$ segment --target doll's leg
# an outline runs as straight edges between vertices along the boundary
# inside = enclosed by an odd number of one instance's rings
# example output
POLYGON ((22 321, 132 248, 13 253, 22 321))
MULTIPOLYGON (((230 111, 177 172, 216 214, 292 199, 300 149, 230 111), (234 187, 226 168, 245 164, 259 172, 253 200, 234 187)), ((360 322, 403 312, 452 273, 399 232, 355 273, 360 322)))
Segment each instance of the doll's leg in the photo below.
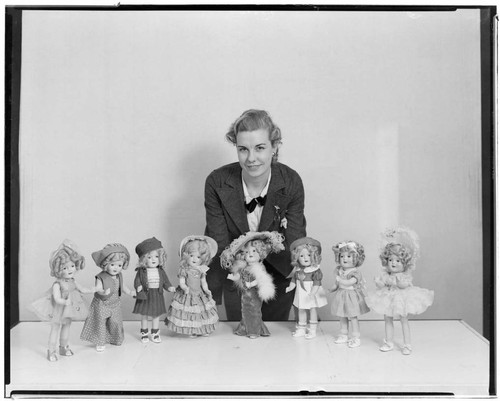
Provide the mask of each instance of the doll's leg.
POLYGON ((393 340, 394 334, 394 330, 393 317, 391 316, 384 315, 385 325, 385 336, 384 343, 379 349, 384 352, 390 351, 393 350, 394 345, 393 340))
POLYGON ((351 320, 351 324, 352 338, 349 340, 348 345, 351 348, 359 347, 360 345, 360 330, 359 321, 357 317, 352 317, 351 320))
POLYGON ((301 337, 305 336, 306 332, 307 322, 307 310, 305 309, 300 309, 299 307, 298 312, 298 323, 296 327, 296 330, 291 334, 295 337, 301 337))
POLYGON ((316 332, 318 323, 317 312, 317 308, 312 308, 308 311, 310 312, 309 319, 309 326, 308 331, 306 335, 306 339, 311 339, 316 337, 316 332))
POLYGON ((402 327, 404 344, 402 349, 402 353, 405 355, 410 355, 412 351, 411 342, 411 336, 409 324, 408 316, 403 316, 400 318, 402 327))
POLYGON ((152 331, 151 329, 152 337, 152 341, 156 343, 160 343, 161 342, 161 338, 159 332, 159 316, 152 318, 152 331))
POLYGON ((140 331, 141 335, 141 342, 145 343, 149 342, 148 333, 148 316, 146 315, 141 315, 141 327, 140 331))
POLYGON ((348 318, 346 317, 340 317, 339 321, 340 323, 340 334, 336 339, 334 342, 337 344, 343 344, 348 342, 348 318))
POLYGON ((52 323, 50 332, 49 337, 47 356, 48 360, 52 362, 57 361, 58 359, 56 353, 57 342, 61 326, 59 323, 52 323))
POLYGON ((70 329, 71 325, 71 320, 67 323, 62 325, 60 337, 59 347, 59 351, 60 355, 67 356, 72 356, 73 354, 72 350, 68 347, 70 329))

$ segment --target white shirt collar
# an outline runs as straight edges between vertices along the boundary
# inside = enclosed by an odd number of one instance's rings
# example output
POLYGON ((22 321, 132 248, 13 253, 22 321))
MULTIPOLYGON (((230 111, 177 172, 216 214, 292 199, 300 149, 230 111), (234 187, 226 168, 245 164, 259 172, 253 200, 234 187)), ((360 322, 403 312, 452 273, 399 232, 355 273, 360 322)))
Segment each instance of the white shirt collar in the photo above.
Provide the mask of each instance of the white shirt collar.
MULTIPOLYGON (((242 180, 243 188, 245 199, 247 202, 254 198, 249 195, 247 186, 242 175, 242 180)), ((265 186, 259 195, 259 196, 263 197, 263 196, 267 195, 268 190, 271 178, 271 171, 270 173, 267 182, 265 186)))

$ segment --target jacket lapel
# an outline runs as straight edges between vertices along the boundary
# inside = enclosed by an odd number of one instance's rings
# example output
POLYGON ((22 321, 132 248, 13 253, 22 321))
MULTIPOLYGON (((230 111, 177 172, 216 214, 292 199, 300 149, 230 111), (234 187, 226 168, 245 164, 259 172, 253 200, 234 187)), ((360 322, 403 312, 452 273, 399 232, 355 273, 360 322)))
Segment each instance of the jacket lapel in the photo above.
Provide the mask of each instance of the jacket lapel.
POLYGON ((272 168, 271 179, 268 190, 266 203, 264 207, 259 226, 259 231, 269 231, 270 228, 274 221, 280 220, 283 217, 290 198, 280 192, 286 185, 281 173, 277 167, 273 164, 272 168))
POLYGON ((241 169, 235 169, 225 182, 225 186, 217 189, 217 192, 221 200, 223 206, 231 218, 242 234, 243 234, 249 231, 248 221, 246 215, 246 210, 244 206, 244 195, 241 180, 241 169))

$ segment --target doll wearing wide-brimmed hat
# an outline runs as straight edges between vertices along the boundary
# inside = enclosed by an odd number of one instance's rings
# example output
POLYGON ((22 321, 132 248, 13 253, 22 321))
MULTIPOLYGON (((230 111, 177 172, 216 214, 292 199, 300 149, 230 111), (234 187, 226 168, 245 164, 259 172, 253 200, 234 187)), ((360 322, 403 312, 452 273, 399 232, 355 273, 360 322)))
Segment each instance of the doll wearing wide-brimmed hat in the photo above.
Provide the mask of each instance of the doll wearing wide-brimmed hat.
POLYGON ((165 320, 167 327, 175 333, 187 335, 193 338, 200 336, 208 336, 214 331, 219 320, 215 302, 207 285, 206 274, 209 269, 207 265, 217 252, 217 243, 212 238, 202 235, 190 235, 181 241, 179 252, 181 258, 179 272, 179 285, 176 290, 165 320))
POLYGON ((277 253, 284 250, 283 236, 277 232, 248 232, 233 241, 221 255, 221 267, 232 270, 227 279, 233 280, 241 293, 241 304, 242 318, 234 333, 254 339, 260 336, 269 336, 270 332, 262 319, 262 303, 273 299, 275 295, 275 287, 271 276, 266 270, 262 262, 271 251, 277 253))

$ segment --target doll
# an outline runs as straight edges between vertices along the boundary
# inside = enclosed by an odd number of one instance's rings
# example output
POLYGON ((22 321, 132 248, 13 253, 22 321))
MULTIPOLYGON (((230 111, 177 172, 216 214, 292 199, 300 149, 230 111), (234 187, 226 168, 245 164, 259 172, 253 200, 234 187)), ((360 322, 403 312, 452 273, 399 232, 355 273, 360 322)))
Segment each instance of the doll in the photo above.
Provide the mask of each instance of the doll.
POLYGON ((175 292, 173 300, 168 310, 165 323, 170 330, 176 333, 188 335, 192 338, 209 335, 216 329, 216 325, 219 320, 215 302, 206 280, 206 274, 209 269, 208 265, 217 252, 218 247, 216 242, 212 238, 201 235, 191 235, 181 241, 179 253, 181 258, 179 272, 179 285, 175 292))
POLYGON ((134 281, 134 287, 136 291, 136 300, 133 313, 141 315, 141 341, 146 344, 149 340, 148 333, 148 317, 151 317, 152 321, 151 338, 153 342, 160 343, 161 339, 159 331, 159 327, 160 315, 166 313, 165 301, 163 293, 164 289, 170 292, 175 292, 175 287, 173 287, 164 269, 167 261, 167 255, 160 241, 154 237, 143 241, 134 248, 139 258, 139 260, 134 281))
POLYGON ((105 349, 105 344, 108 343, 118 346, 122 344, 124 337, 123 322, 120 299, 122 290, 128 295, 132 296, 136 295, 135 291, 131 291, 124 283, 121 271, 127 268, 129 263, 130 257, 128 250, 123 245, 116 243, 106 245, 102 250, 92 252, 92 257, 98 267, 102 268, 102 272, 96 275, 96 291, 90 306, 89 314, 84 324, 80 337, 83 340, 95 343, 97 352, 103 352, 105 349))
POLYGON ((335 255, 335 260, 338 265, 335 270, 335 282, 332 289, 333 295, 331 307, 332 314, 340 318, 340 334, 335 340, 335 344, 342 344, 346 343, 351 348, 360 347, 360 331, 358 317, 370 311, 365 301, 365 297, 363 291, 364 285, 364 281, 361 274, 358 269, 362 264, 365 258, 364 249, 362 245, 354 241, 346 241, 335 244, 332 249, 335 255), (351 338, 348 337, 349 329, 349 320, 351 324, 351 338))
POLYGON ((56 349, 57 340, 59 336, 59 354, 63 356, 72 356, 73 352, 68 346, 70 327, 73 320, 83 320, 87 317, 88 309, 80 293, 93 293, 95 289, 87 289, 80 286, 75 280, 75 276, 77 272, 85 267, 85 258, 77 251, 76 246, 66 239, 51 255, 49 261, 50 271, 50 275, 56 278, 51 288, 44 297, 36 301, 32 304, 30 309, 34 312, 43 320, 51 323, 51 328, 49 338, 47 356, 49 361, 54 362, 58 360, 56 349))
POLYGON ((377 290, 367 297, 367 303, 375 311, 384 315, 385 325, 385 338, 383 344, 379 349, 383 352, 394 350, 394 333, 394 318, 399 318, 401 322, 404 343, 402 349, 403 355, 410 355, 412 351, 408 314, 421 314, 433 303, 434 292, 430 290, 413 286, 412 281, 412 273, 415 269, 415 264, 419 254, 419 241, 416 233, 409 229, 400 227, 395 229, 389 229, 382 234, 383 242, 380 256, 383 273, 375 278, 377 290))
POLYGON ((290 246, 292 265, 294 268, 289 276, 292 278, 290 285, 286 289, 286 293, 296 288, 293 304, 298 310, 298 325, 292 335, 295 337, 300 337, 305 336, 306 340, 316 337, 316 331, 318 323, 317 308, 327 305, 326 295, 321 283, 323 275, 320 269, 321 255, 321 246, 320 242, 312 238, 304 237, 294 241, 290 246), (309 311, 309 326, 307 329, 307 311, 309 311), (299 281, 299 285, 297 287, 297 281, 299 281))
POLYGON ((242 319, 234 333, 254 339, 260 336, 269 336, 270 332, 262 319, 261 305, 275 297, 275 287, 271 276, 266 270, 263 261, 270 252, 278 253, 284 249, 284 237, 277 232, 248 232, 233 241, 221 254, 221 266, 232 271, 227 278, 233 281, 241 293, 241 303, 242 319))

